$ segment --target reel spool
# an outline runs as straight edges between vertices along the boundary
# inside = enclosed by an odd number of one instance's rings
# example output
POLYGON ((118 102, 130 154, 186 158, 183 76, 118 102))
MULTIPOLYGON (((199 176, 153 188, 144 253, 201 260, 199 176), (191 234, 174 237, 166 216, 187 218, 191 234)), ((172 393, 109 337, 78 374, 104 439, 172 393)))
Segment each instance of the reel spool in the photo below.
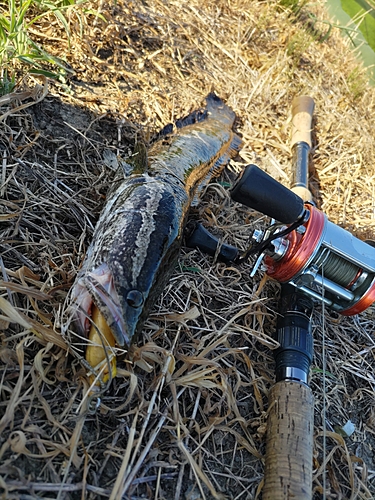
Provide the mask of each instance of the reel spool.
POLYGON ((346 316, 361 313, 375 302, 375 248, 369 243, 359 240, 347 231, 329 221, 326 215, 310 204, 306 203, 294 193, 279 183, 255 165, 248 165, 236 181, 231 193, 232 199, 257 210, 282 223, 274 223, 264 232, 254 231, 251 247, 239 261, 243 260, 251 253, 260 253, 252 276, 261 263, 269 276, 282 283, 290 284, 314 299, 323 300, 328 307, 346 316))

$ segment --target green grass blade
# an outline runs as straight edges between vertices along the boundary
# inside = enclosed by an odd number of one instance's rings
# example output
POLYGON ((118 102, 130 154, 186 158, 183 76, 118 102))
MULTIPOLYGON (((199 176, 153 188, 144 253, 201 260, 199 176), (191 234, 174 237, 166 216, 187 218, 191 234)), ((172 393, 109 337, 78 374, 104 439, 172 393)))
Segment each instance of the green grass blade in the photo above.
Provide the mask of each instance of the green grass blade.
POLYGON ((41 75, 47 77, 47 78, 58 79, 61 75, 58 73, 41 69, 30 69, 29 73, 32 74, 37 75, 41 75))
POLYGON ((47 1, 42 2, 37 2, 40 9, 46 9, 46 11, 38 15, 31 19, 27 25, 27 29, 28 28, 40 19, 52 12, 59 21, 60 21, 66 32, 69 39, 70 35, 70 31, 68 23, 65 17, 61 11, 68 7, 64 7, 58 8, 54 3, 47 1))
POLYGON ((15 30, 14 29, 16 22, 16 16, 17 12, 15 2, 15 0, 9 0, 9 13, 10 17, 9 30, 11 33, 15 30))
POLYGON ((10 32, 11 27, 11 23, 10 22, 4 15, 0 14, 0 24, 1 28, 2 28, 7 31, 10 32))
POLYGON ((33 3, 33 0, 27 0, 22 6, 21 10, 18 12, 17 25, 18 26, 22 26, 26 15, 27 14, 31 4, 33 3))

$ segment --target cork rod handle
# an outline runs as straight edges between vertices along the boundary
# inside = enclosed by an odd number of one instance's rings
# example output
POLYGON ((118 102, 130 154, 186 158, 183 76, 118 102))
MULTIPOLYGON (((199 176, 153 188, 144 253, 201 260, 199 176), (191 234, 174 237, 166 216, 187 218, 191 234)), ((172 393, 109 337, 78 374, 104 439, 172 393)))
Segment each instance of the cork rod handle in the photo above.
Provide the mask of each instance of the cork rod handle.
POLYGON ((267 428, 265 469, 263 495, 263 500, 311 500, 312 496, 313 439, 313 427, 314 403, 311 389, 305 385, 298 382, 286 381, 276 382, 269 393, 269 404, 267 428))
POLYGON ((292 129, 291 148, 298 142, 306 142, 311 147, 311 140, 312 120, 314 108, 314 100, 309 96, 299 96, 294 99, 292 103, 292 129))

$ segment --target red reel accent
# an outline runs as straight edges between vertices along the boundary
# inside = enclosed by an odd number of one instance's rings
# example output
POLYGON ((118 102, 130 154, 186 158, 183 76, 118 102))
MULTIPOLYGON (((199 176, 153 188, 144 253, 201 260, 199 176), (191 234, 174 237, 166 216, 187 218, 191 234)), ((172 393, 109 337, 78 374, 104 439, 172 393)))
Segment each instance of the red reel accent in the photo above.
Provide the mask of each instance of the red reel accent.
POLYGON ((307 204, 306 207, 310 212, 310 216, 308 220, 304 225, 306 229, 305 233, 301 234, 296 231, 292 231, 286 238, 289 242, 289 246, 287 252, 279 261, 275 261, 269 256, 265 257, 264 262, 267 268, 267 274, 281 283, 290 281, 295 276, 302 270, 317 247, 321 238, 325 222, 325 218, 324 214, 314 207, 307 204))
POLYGON ((371 286, 361 298, 353 305, 347 309, 339 312, 345 316, 351 316, 363 312, 375 302, 375 279, 371 286))

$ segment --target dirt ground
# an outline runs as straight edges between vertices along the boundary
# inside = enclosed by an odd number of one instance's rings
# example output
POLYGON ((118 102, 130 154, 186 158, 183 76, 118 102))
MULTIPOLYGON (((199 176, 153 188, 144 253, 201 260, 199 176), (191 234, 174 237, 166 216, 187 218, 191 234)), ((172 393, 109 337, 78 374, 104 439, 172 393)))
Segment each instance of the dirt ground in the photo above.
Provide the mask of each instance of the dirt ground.
MULTIPOLYGON (((61 334, 64 302, 82 263, 118 165, 130 155, 136 142, 149 143, 160 128, 204 104, 204 97, 213 89, 237 114, 236 130, 243 139, 243 149, 224 174, 208 186, 190 217, 201 221, 226 242, 244 249, 252 229, 264 224, 264 216, 230 200, 228 188, 244 165, 254 162, 286 185, 290 182, 291 99, 306 93, 315 99, 313 146, 310 165, 310 185, 317 205, 336 223, 362 239, 375 237, 374 180, 375 176, 374 89, 367 84, 365 72, 350 50, 350 44, 330 22, 322 1, 307 4, 293 12, 284 2, 245 0, 186 1, 138 0, 127 2, 120 0, 113 4, 102 1, 88 4, 99 16, 68 11, 72 35, 69 46, 57 21, 52 19, 38 27, 47 48, 65 59, 73 71, 62 83, 30 78, 21 81, 8 100, 0 101, 0 144, 2 159, 0 190, 1 271, 0 290, 0 499, 187 499, 261 499, 262 493, 269 389, 274 385, 273 337, 280 286, 260 273, 250 279, 251 262, 231 267, 183 246, 177 268, 155 306, 138 341, 118 359, 118 375, 103 391, 98 409, 87 398, 89 384, 86 367, 70 337, 61 334)), ((317 305, 313 317, 314 355, 310 383, 315 399, 313 499, 375 499, 375 439, 374 306, 358 316, 344 318, 317 305), (341 429, 350 420, 355 432, 345 437, 341 429)))

